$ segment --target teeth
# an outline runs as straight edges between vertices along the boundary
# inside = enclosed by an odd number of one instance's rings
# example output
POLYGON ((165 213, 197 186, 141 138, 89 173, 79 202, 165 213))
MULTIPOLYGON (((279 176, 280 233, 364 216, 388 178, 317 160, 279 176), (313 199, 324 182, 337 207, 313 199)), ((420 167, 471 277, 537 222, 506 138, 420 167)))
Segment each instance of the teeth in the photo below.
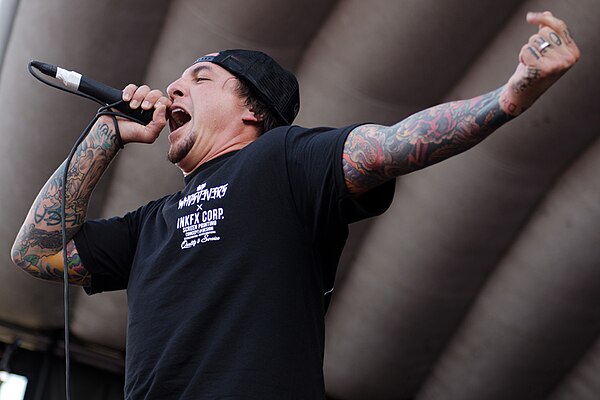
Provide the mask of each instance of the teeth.
POLYGON ((172 123, 172 130, 176 129, 182 126, 188 122, 191 118, 189 114, 184 110, 181 108, 177 107, 173 109, 172 109, 170 113, 170 118, 169 118, 172 123))

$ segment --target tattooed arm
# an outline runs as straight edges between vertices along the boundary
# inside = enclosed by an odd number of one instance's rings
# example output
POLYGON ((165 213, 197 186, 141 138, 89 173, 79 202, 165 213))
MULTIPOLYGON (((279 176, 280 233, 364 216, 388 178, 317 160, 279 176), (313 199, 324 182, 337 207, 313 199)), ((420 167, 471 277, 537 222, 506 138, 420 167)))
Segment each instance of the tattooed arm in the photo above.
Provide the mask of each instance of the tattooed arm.
POLYGON ((501 108, 499 104, 500 89, 470 100, 451 102, 433 107, 415 114, 392 126, 368 125, 359 126, 350 133, 345 143, 343 158, 343 168, 347 186, 352 193, 359 195, 392 178, 429 166, 466 150, 482 140, 500 126, 511 118, 501 108))
MULTIPOLYGON (((88 204, 92 191, 118 150, 115 131, 112 119, 108 117, 101 117, 84 141, 79 145, 68 169, 66 189, 66 195, 67 263, 69 283, 84 286, 90 285, 91 276, 82 263, 72 238, 84 223, 88 204)), ((61 212, 62 180, 65 164, 64 162, 48 180, 36 198, 24 222, 12 247, 11 258, 16 265, 32 275, 47 280, 62 281, 64 268, 61 228, 61 212)), ((153 143, 165 124, 166 107, 171 103, 159 90, 151 91, 147 86, 139 88, 131 85, 124 90, 124 99, 136 99, 138 105, 147 100, 146 109, 155 108, 153 121, 146 126, 126 121, 119 122, 121 136, 124 143, 135 142, 153 143)))
MULTIPOLYGON (((11 255, 14 263, 27 272, 37 277, 50 280, 63 281, 63 258, 61 228, 61 184, 65 166, 63 162, 46 183, 35 200, 17 237, 12 249, 11 255)), ((99 121, 75 153, 68 170, 66 192, 66 211, 68 272, 70 284, 89 285, 90 276, 81 263, 74 243, 71 239, 84 222, 89 199, 93 189, 117 151, 116 137, 112 122, 99 121)))
POLYGON ((530 37, 529 42, 520 50, 518 67, 506 85, 494 91, 469 100, 451 102, 433 107, 415 114, 392 126, 366 125, 355 128, 349 135, 345 143, 342 163, 346 184, 351 193, 358 196, 390 179, 434 164, 464 151, 477 144, 506 122, 520 114, 529 107, 579 59, 579 51, 564 22, 556 18, 549 12, 527 14, 527 21, 540 27, 538 33, 530 37))

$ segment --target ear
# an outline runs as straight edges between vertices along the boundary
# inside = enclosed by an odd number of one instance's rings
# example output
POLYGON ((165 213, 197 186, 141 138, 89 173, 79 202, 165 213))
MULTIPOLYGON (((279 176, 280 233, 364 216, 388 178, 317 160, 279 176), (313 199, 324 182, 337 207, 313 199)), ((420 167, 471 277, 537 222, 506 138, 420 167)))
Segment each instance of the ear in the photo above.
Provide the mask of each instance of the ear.
POLYGON ((246 123, 258 123, 262 122, 263 118, 263 115, 256 115, 253 111, 246 107, 245 111, 242 116, 242 121, 246 123))

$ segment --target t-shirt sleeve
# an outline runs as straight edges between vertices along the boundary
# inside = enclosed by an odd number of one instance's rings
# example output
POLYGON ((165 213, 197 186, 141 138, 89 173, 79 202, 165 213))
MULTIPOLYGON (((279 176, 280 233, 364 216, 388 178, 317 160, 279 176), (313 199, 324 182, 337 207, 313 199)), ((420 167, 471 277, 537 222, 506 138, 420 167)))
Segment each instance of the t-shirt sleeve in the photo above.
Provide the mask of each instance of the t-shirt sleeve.
POLYGON ((393 179, 371 190, 357 199, 352 196, 346 186, 343 173, 342 157, 345 141, 348 135, 357 125, 344 128, 334 129, 328 128, 306 129, 294 127, 288 133, 286 144, 286 154, 288 161, 288 172, 295 198, 301 210, 315 210, 314 218, 331 220, 336 218, 339 222, 347 224, 381 214, 389 207, 393 198, 395 183, 393 179))
POLYGON ((75 244, 84 267, 90 272, 92 277, 90 286, 83 288, 89 294, 123 289, 127 288, 128 279, 137 243, 140 209, 122 216, 106 219, 86 221, 74 237, 75 244))

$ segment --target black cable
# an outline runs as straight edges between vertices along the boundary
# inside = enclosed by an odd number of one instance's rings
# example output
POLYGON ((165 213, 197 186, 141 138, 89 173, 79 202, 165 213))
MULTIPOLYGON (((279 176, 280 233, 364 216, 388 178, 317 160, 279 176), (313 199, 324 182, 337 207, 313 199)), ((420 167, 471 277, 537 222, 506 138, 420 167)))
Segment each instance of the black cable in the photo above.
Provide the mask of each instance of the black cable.
POLYGON ((66 185, 69 167, 72 159, 79 146, 87 136, 89 132, 98 119, 103 115, 109 115, 113 117, 116 132, 119 137, 118 141, 122 143, 118 129, 117 116, 134 119, 121 113, 111 112, 107 110, 120 103, 119 102, 100 108, 94 117, 88 124, 75 143, 70 152, 64 164, 64 168, 61 183, 61 229, 63 256, 63 292, 64 314, 64 320, 65 330, 64 334, 65 350, 65 374, 66 400, 70 400, 70 339, 69 335, 70 329, 70 325, 69 286, 68 263, 66 220, 66 185))
POLYGON ((108 111, 123 102, 122 100, 108 105, 92 96, 57 85, 42 78, 33 71, 32 63, 30 62, 28 66, 29 72, 37 79, 43 83, 65 92, 89 99, 102 105, 98 110, 95 116, 88 124, 82 132, 71 149, 64 163, 64 168, 61 183, 61 229, 63 256, 63 290, 64 324, 65 364, 65 394, 66 400, 70 400, 70 321, 68 261, 66 222, 66 185, 69 167, 72 159, 79 146, 87 136, 89 132, 98 119, 104 115, 111 116, 113 120, 115 128, 116 140, 119 147, 123 149, 123 144, 118 125, 118 121, 116 117, 121 117, 139 123, 144 123, 134 117, 129 116, 119 112, 108 111))

